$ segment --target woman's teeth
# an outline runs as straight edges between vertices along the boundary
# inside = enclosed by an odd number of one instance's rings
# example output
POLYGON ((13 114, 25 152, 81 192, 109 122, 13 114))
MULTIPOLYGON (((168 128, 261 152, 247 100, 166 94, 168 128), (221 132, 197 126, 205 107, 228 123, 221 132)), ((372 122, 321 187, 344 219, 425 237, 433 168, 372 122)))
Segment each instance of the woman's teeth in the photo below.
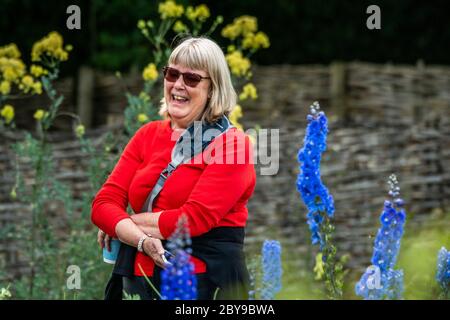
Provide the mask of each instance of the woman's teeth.
POLYGON ((172 95, 173 100, 179 101, 180 102, 184 102, 188 101, 188 99, 184 97, 176 95, 172 95))

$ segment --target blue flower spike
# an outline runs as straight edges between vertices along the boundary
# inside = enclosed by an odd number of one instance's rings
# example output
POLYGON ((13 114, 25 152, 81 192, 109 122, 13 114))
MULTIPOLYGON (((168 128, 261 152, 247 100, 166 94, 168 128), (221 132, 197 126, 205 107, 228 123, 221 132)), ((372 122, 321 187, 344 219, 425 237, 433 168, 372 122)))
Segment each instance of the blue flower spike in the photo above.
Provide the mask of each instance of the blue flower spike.
POLYGON ((186 216, 182 215, 179 219, 175 230, 169 239, 167 247, 172 256, 168 259, 169 263, 161 273, 161 294, 163 300, 197 300, 197 280, 194 271, 194 266, 190 259, 190 254, 192 253, 190 236, 186 216))
POLYGON ((318 102, 314 102, 310 107, 310 114, 307 115, 308 124, 306 130, 303 146, 298 153, 298 160, 300 164, 300 172, 297 179, 297 188, 308 210, 307 217, 307 223, 311 232, 311 241, 313 245, 318 244, 323 248, 324 242, 324 237, 320 231, 323 220, 323 215, 327 215, 331 219, 334 215, 334 201, 332 196, 322 182, 320 175, 320 170, 321 154, 325 151, 327 146, 326 141, 328 130, 328 121, 324 112, 320 110, 320 106, 318 102))
POLYGON ((438 255, 437 268, 436 279, 442 291, 441 298, 445 299, 449 299, 448 295, 450 292, 450 252, 443 246, 439 251, 438 255))
POLYGON ((385 200, 383 210, 380 216, 380 225, 374 243, 372 259, 371 258, 372 265, 368 267, 355 287, 356 294, 362 297, 366 300, 401 299, 403 292, 403 270, 395 270, 396 263, 400 248, 401 239, 403 235, 406 216, 404 208, 404 201, 400 197, 400 188, 396 177, 393 173, 388 180, 390 200, 385 200))
POLYGON ((265 300, 273 300, 276 294, 281 290, 282 284, 282 274, 281 251, 281 245, 279 241, 273 240, 265 240, 263 244, 262 251, 262 264, 263 274, 261 294, 261 298, 265 300))

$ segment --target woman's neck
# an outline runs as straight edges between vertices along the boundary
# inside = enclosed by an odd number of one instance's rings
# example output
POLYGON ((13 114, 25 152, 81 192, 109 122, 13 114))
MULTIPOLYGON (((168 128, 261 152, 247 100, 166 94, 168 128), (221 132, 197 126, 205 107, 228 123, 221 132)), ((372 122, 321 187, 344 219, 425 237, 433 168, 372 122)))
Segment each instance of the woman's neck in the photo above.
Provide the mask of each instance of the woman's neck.
POLYGON ((171 126, 172 130, 182 129, 186 129, 186 126, 182 125, 177 122, 175 122, 172 118, 171 120, 171 126))

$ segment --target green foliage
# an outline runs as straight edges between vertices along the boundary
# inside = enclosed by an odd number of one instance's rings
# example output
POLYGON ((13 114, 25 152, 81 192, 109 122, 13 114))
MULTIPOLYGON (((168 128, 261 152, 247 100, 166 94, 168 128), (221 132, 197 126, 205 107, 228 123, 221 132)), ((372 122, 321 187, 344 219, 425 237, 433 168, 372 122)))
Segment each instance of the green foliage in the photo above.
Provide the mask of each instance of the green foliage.
POLYGON ((319 282, 314 277, 314 275, 308 267, 307 254, 299 257, 298 254, 294 248, 288 248, 287 246, 283 246, 282 265, 283 266, 282 281, 283 285, 281 291, 276 295, 276 299, 281 300, 301 300, 324 299, 328 298, 321 282, 319 282))
POLYGON ((337 251, 336 247, 333 243, 333 235, 335 228, 326 214, 323 214, 324 221, 321 226, 321 233, 324 238, 324 244, 321 251, 323 264, 323 275, 322 277, 325 282, 329 298, 332 299, 341 299, 343 294, 344 278, 346 273, 344 270, 343 264, 347 260, 344 255, 339 261, 336 255, 337 251))
POLYGON ((127 133, 130 137, 141 127, 143 122, 159 119, 156 106, 144 92, 137 96, 130 93, 126 94, 128 105, 124 112, 124 126, 127 133), (145 121, 139 121, 139 115, 145 115, 145 121))
MULTIPOLYGON (((16 156, 16 182, 9 196, 31 206, 31 215, 22 217, 17 223, 2 230, 1 239, 16 243, 21 249, 21 257, 28 263, 29 271, 13 281, 9 287, 14 299, 33 299, 102 298, 105 280, 110 268, 103 263, 99 263, 100 251, 95 241, 97 230, 89 221, 93 193, 100 186, 113 166, 104 152, 97 155, 91 141, 83 138, 82 130, 76 132, 81 140, 82 149, 94 154, 90 160, 88 169, 92 189, 85 192, 81 199, 74 199, 70 187, 55 176, 55 161, 48 137, 48 132, 57 116, 62 115, 59 110, 64 97, 55 90, 53 84, 58 78, 60 60, 43 58, 41 63, 49 70, 48 74, 40 78, 44 90, 51 102, 47 109, 41 111, 40 116, 35 115, 37 128, 35 136, 30 132, 26 132, 23 140, 14 144, 12 148, 16 156), (67 279, 66 269, 70 264, 80 267, 82 281, 86 281, 83 290, 68 291, 66 283, 67 279), (29 172, 32 177, 24 176, 29 172)), ((114 142, 108 140, 105 149, 114 142)), ((78 120, 76 115, 66 114, 78 120)))
POLYGON ((141 300, 140 295, 138 294, 133 295, 131 294, 126 293, 128 292, 123 291, 124 298, 122 299, 125 300, 141 300))
POLYGON ((249 258, 247 262, 247 266, 249 273, 250 278, 249 299, 251 300, 255 300, 259 299, 261 294, 260 290, 262 286, 261 284, 262 280, 261 256, 262 255, 256 253, 250 256, 250 260, 249 258))
POLYGON ((119 135, 115 135, 109 131, 103 139, 103 145, 96 147, 91 139, 87 138, 83 135, 79 135, 79 139, 82 151, 88 156, 89 160, 87 171, 88 176, 91 188, 91 192, 94 192, 99 189, 106 179, 108 175, 112 170, 114 165, 118 159, 118 146, 123 145, 125 142, 123 137, 119 135))
POLYGON ((442 246, 449 247, 450 243, 449 225, 447 222, 450 217, 450 214, 447 215, 423 224, 419 227, 413 227, 405 229, 405 234, 403 239, 398 262, 399 268, 404 269, 404 286, 405 290, 404 299, 435 299, 439 298, 440 290, 435 278, 436 272, 438 251, 442 246))

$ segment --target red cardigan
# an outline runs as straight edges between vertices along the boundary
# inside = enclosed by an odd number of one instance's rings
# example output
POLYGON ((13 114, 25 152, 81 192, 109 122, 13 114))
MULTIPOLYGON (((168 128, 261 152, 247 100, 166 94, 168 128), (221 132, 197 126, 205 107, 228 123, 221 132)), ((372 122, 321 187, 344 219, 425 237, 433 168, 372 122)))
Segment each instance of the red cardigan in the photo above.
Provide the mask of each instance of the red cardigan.
MULTIPOLYGON (((174 230, 179 216, 184 212, 187 216, 191 237, 198 236, 218 226, 245 226, 248 214, 246 205, 255 188, 256 176, 253 161, 253 148, 248 136, 235 128, 231 128, 224 134, 216 138, 203 153, 196 156, 192 164, 181 164, 166 181, 165 185, 153 204, 153 212, 163 211, 159 219, 159 229, 164 238, 168 238, 174 230), (225 164, 225 159, 234 159, 234 162, 225 164), (217 161, 204 161, 212 158, 217 161)), ((141 127, 128 143, 115 167, 95 197, 92 204, 92 222, 109 235, 115 237, 115 228, 118 222, 129 217, 126 209, 128 202, 135 213, 139 213, 149 193, 153 188, 161 172, 171 160, 171 152, 181 132, 170 129, 170 120, 161 120, 151 122, 141 127)), ((139 263, 147 276, 152 276, 154 265, 153 259, 138 251, 135 262, 135 275, 143 275, 138 266, 139 263)), ((206 264, 195 257, 191 257, 196 273, 206 272, 206 264)))

